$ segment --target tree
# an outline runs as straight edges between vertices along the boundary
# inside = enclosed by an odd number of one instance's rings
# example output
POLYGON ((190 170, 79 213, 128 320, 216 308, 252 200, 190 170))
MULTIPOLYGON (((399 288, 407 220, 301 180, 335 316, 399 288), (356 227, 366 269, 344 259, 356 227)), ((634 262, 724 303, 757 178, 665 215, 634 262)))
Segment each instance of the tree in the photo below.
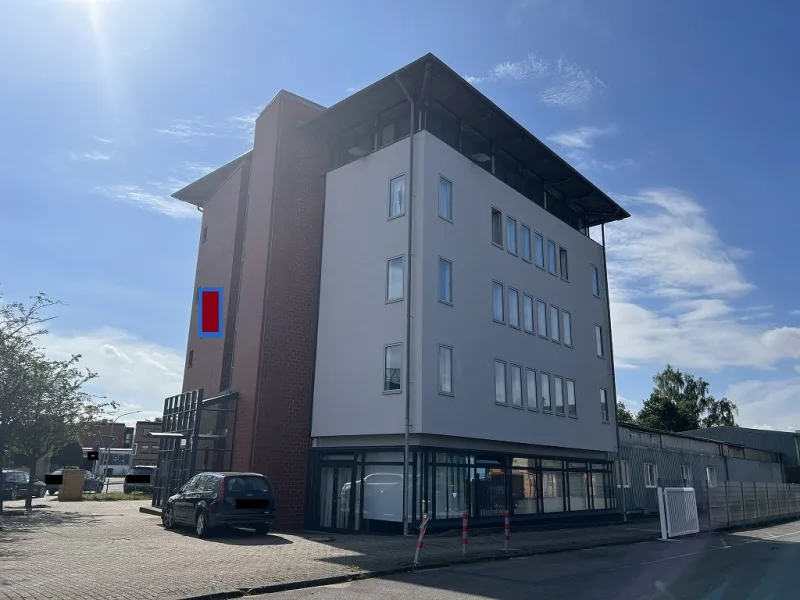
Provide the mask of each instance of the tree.
POLYGON ((621 400, 618 400, 617 405, 617 422, 622 423, 635 424, 636 420, 635 416, 633 414, 621 400))
POLYGON ((636 422, 643 426, 675 432, 679 432, 723 425, 736 426, 735 417, 738 413, 738 407, 726 398, 717 399, 709 393, 709 383, 688 373, 684 373, 668 364, 664 370, 656 375, 653 379, 655 385, 653 390, 636 417, 636 422))
POLYGON ((83 451, 81 444, 75 441, 73 441, 60 448, 53 456, 51 461, 61 467, 72 466, 79 466, 82 462, 84 458, 83 451))

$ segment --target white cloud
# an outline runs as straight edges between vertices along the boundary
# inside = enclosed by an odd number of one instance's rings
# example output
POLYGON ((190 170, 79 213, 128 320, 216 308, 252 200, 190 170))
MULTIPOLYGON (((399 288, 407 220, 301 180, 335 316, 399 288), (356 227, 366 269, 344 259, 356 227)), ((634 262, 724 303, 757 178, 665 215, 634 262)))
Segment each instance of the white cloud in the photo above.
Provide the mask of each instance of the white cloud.
POLYGON ((107 144, 112 144, 113 140, 109 138, 100 137, 98 136, 94 136, 93 139, 98 142, 100 143, 107 144))
POLYGON ((800 413, 798 409, 797 400, 800 395, 800 377, 770 381, 750 380, 736 383, 728 387, 724 396, 736 403, 739 409, 738 423, 743 426, 764 429, 787 431, 794 431, 800 428, 800 413))
POLYGON ((583 126, 569 131, 564 131, 548 137, 547 139, 561 147, 586 150, 592 148, 594 140, 599 137, 608 135, 616 131, 614 127, 607 127, 583 126))
POLYGON ((800 316, 800 310, 793 310, 789 313, 793 316, 800 316))
POLYGON ((70 159, 74 161, 81 161, 79 162, 87 161, 91 162, 100 161, 106 161, 111 159, 111 155, 106 153, 101 152, 97 150, 92 150, 87 152, 79 153, 71 152, 69 155, 70 159))
POLYGON ((207 117, 199 116, 192 118, 174 119, 164 126, 155 129, 156 133, 167 136, 176 142, 186 143, 203 138, 220 138, 239 139, 252 142, 256 119, 261 112, 259 108, 240 115, 231 116, 220 119, 212 119, 207 117))
POLYGON ((70 334, 51 332, 40 340, 52 359, 63 359, 75 354, 82 354, 80 365, 98 373, 98 377, 87 385, 87 391, 105 397, 107 401, 114 401, 122 405, 115 414, 136 410, 143 410, 140 414, 130 416, 128 422, 162 415, 163 399, 181 392, 183 374, 184 356, 174 350, 150 343, 122 330, 108 327, 103 327, 92 331, 70 334))
POLYGON ((582 126, 572 130, 564 131, 550 136, 546 139, 556 145, 563 154, 564 158, 579 171, 614 171, 623 167, 630 167, 633 163, 632 159, 615 160, 617 161, 600 160, 592 156, 591 151, 596 139, 616 133, 616 128, 612 126, 603 127, 589 126, 582 126))
MULTIPOLYGON (((145 189, 137 185, 122 184, 107 186, 98 186, 95 190, 112 200, 129 204, 138 208, 163 214, 173 218, 186 219, 199 219, 201 215, 195 207, 170 197, 169 192, 165 192, 169 184, 152 183, 148 185, 153 189, 145 189)), ((169 188, 173 192, 183 186, 183 182, 177 182, 169 188)))
POLYGON ((473 76, 467 75, 463 77, 470 83, 474 85, 486 81, 516 80, 517 81, 541 78, 547 75, 549 71, 549 65, 546 60, 531 52, 523 59, 516 61, 507 61, 499 63, 492 67, 485 76, 473 76))

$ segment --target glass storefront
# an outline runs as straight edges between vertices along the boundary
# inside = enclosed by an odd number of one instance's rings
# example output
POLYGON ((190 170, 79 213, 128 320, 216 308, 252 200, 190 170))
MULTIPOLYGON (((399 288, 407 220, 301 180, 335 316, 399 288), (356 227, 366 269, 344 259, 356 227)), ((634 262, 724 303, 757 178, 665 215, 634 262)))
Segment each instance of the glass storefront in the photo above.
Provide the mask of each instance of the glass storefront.
MULTIPOLYGON (((592 463, 503 455, 487 455, 415 448, 410 455, 408 487, 409 521, 416 526, 426 513, 432 525, 452 526, 465 512, 473 523, 489 525, 501 522, 506 510, 518 521, 534 521, 551 518, 557 513, 574 513, 584 515, 615 509, 616 505, 610 463, 592 463)), ((403 500, 403 452, 397 448, 359 451, 314 451, 312 457, 308 517, 310 526, 328 530, 396 533, 402 531, 403 500)))

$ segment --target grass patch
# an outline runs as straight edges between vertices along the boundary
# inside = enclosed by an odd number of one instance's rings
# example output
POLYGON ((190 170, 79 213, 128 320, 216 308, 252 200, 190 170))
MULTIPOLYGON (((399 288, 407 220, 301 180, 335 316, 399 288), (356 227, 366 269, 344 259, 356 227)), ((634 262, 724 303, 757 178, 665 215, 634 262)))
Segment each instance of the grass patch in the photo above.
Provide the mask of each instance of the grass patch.
POLYGON ((100 493, 84 494, 83 499, 85 501, 111 501, 152 500, 152 495, 143 493, 136 493, 126 494, 122 492, 102 492, 100 493))

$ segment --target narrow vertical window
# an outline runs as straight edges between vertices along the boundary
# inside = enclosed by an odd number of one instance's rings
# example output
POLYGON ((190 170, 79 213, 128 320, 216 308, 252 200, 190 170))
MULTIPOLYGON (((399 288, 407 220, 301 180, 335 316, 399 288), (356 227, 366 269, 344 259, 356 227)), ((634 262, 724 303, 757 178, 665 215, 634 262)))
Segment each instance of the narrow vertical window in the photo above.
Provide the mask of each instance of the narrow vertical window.
POLYGON ((515 365, 511 365, 511 384, 512 406, 520 408, 523 408, 522 391, 522 367, 515 365))
POLYGON ((561 278, 568 281, 569 280, 568 271, 568 256, 567 251, 564 247, 559 247, 559 260, 560 266, 561 278))
POLYGON ((542 235, 538 233, 534 233, 534 249, 535 265, 543 269, 545 265, 544 260, 544 240, 542 235))
POLYGON ((399 392, 401 389, 402 375, 402 344, 394 344, 385 347, 384 389, 384 392, 399 392))
POLYGON ((498 282, 493 282, 492 287, 493 309, 493 317, 496 322, 501 323, 505 323, 504 312, 504 294, 503 285, 498 282))
POLYGON ((538 400, 536 384, 536 371, 531 369, 526 369, 526 399, 527 405, 530 410, 538 410, 538 400))
POLYGON ((555 342, 560 342, 560 332, 559 313, 559 309, 551 304, 550 309, 550 324, 551 340, 555 342))
POLYGON ((440 176, 439 185, 439 216, 444 219, 452 222, 453 219, 452 214, 452 182, 440 176))
POLYGON ((503 243, 502 218, 502 214, 499 210, 492 208, 492 243, 498 246, 502 247, 503 243))
POLYGON ((600 325, 595 325, 596 348, 596 352, 598 357, 603 358, 604 356, 604 349, 602 329, 600 325))
POLYGON ((506 224, 506 229, 507 249, 509 253, 516 255, 518 251, 517 246, 517 223, 515 219, 511 217, 507 217, 506 224))
POLYGON ((553 390, 554 396, 555 410, 556 414, 564 414, 563 381, 562 377, 558 376, 553 376, 553 390))
POLYGON ((393 302, 403 300, 404 294, 404 257, 391 258, 387 263, 387 302, 393 302))
POLYGON ((449 395, 453 395, 453 351, 452 347, 440 345, 438 353, 438 370, 439 394, 449 395))
POLYGON ((524 330, 529 333, 534 333, 533 299, 532 297, 527 295, 523 295, 523 320, 524 330))
POLYGON ((592 264, 591 271, 592 269, 592 285, 593 295, 600 298, 600 294, 599 273, 598 268, 592 264))
POLYGON ((439 257, 438 282, 438 299, 442 302, 449 304, 453 303, 452 294, 452 262, 446 259, 439 257))
POLYGON ((547 338, 548 336, 547 310, 547 306, 545 302, 539 300, 537 303, 537 318, 538 334, 540 337, 547 338))
POLYGON ((521 248, 520 252, 522 258, 528 262, 531 262, 532 258, 531 239, 531 233, 530 228, 524 225, 521 225, 521 240, 520 238, 521 248))
POLYGON ((568 379, 566 380, 567 406, 568 416, 573 417, 577 417, 576 395, 575 388, 575 381, 568 379))
POLYGON ((511 327, 518 328, 520 327, 519 316, 519 294, 517 290, 509 287, 508 292, 508 298, 509 324, 511 327))
POLYGON ((389 218, 393 218, 405 214, 405 176, 400 176, 390 180, 389 218))
POLYGON ((506 363, 503 361, 495 360, 495 399, 497 404, 507 404, 506 391, 506 363))
POLYGON ((572 341, 571 314, 563 310, 561 314, 562 318, 563 342, 566 346, 572 347, 573 342, 572 341))
POLYGON ((207 240, 207 236, 208 228, 207 226, 203 228, 201 237, 201 241, 203 244, 207 240))
POLYGON ((552 411, 552 407, 550 383, 550 376, 546 373, 540 373, 540 391, 542 402, 542 410, 548 412, 552 411))
POLYGON ((193 350, 189 350, 187 360, 187 368, 191 368, 193 365, 193 350))
POLYGON ((706 468, 708 487, 717 487, 717 479, 715 467, 710 467, 710 466, 706 468))
POLYGON ((557 264, 556 249, 556 245, 552 240, 548 240, 547 244, 548 256, 548 271, 552 274, 557 276, 557 264))
POLYGON ((601 417, 603 422, 609 422, 609 412, 607 394, 607 390, 602 388, 601 387, 600 391, 601 417))

